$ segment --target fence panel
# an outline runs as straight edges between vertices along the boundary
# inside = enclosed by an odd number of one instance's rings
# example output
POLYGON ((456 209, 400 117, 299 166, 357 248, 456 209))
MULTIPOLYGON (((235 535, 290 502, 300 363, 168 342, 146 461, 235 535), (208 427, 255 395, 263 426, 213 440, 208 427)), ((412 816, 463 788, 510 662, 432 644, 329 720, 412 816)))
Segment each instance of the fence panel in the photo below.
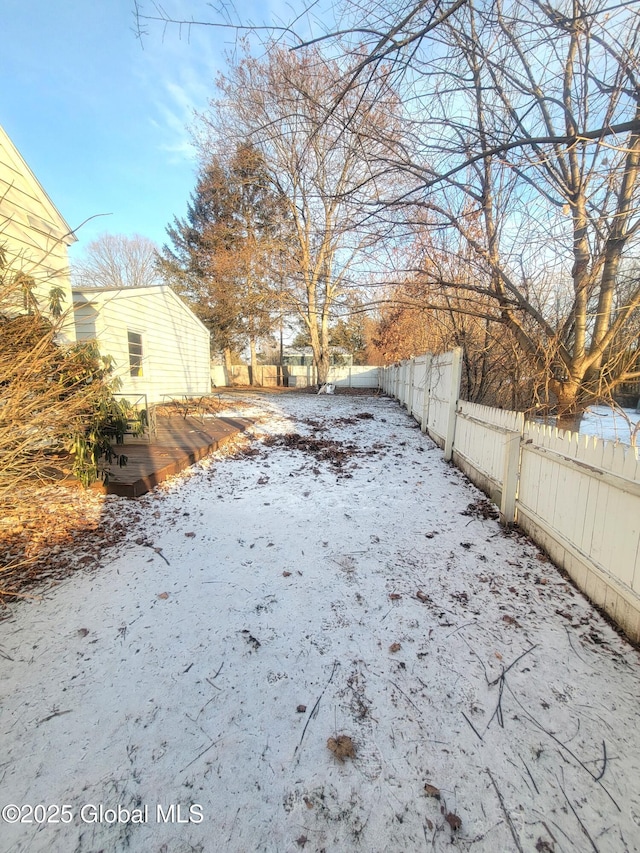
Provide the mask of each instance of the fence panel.
POLYGON ((329 372, 328 381, 340 387, 363 388, 376 388, 380 387, 380 369, 377 367, 367 365, 363 366, 332 366, 329 372))
POLYGON ((428 431, 440 445, 446 441, 450 405, 453 364, 453 353, 446 353, 441 355, 434 356, 431 363, 430 378, 430 386, 431 390, 429 412, 427 423, 428 431))
MULTIPOLYGON (((255 378, 256 384, 266 387, 274 387, 292 377, 297 387, 311 386, 316 384, 316 371, 313 365, 294 365, 282 367, 275 365, 258 365, 255 378)), ((328 381, 340 387, 363 388, 378 389, 382 380, 383 368, 369 365, 359 366, 332 366, 329 372, 328 381)), ((222 387, 228 384, 248 385, 250 381, 250 368, 246 365, 234 365, 228 378, 223 365, 211 365, 211 378, 213 387, 222 387)))
POLYGON ((489 494, 498 505, 502 503, 505 472, 509 462, 509 454, 508 445, 514 435, 520 437, 525 419, 521 413, 495 409, 477 404, 461 401, 458 405, 455 431, 454 458, 456 462, 473 482, 489 494))
POLYGON ((582 437, 532 423, 526 423, 523 436, 517 516, 519 525, 546 549, 556 563, 562 566, 594 602, 602 607, 635 639, 640 638, 640 482, 637 449, 624 447, 590 437, 582 437))
POLYGON ((415 419, 422 425, 424 410, 425 393, 427 389, 427 380, 428 366, 431 359, 425 355, 415 358, 414 363, 413 386, 411 408, 411 412, 415 419))
POLYGON ((439 356, 423 356, 382 369, 380 380, 382 388, 401 402, 438 444, 451 453, 456 464, 499 505, 504 523, 516 522, 561 566, 596 604, 604 608, 632 639, 640 642, 640 462, 636 448, 625 447, 591 437, 559 432, 551 427, 525 422, 522 414, 455 400, 459 383, 459 350, 439 356))

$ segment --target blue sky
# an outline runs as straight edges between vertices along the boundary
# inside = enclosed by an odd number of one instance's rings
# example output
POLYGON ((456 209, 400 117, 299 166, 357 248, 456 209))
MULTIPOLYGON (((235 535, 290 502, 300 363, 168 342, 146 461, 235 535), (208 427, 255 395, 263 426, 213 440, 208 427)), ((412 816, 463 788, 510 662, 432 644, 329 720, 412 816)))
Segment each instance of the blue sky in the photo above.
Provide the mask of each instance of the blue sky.
MULTIPOLYGON (((151 26, 142 46, 134 35, 133 0, 3 0, 2 45, 0 52, 0 122, 72 229, 94 214, 112 214, 90 221, 78 232, 79 242, 71 249, 71 259, 80 257, 86 244, 104 231, 127 234, 139 233, 161 243, 165 240, 165 228, 175 215, 183 216, 195 179, 196 165, 187 130, 194 109, 202 109, 214 91, 214 76, 225 67, 225 52, 234 48, 234 32, 193 27, 189 38, 174 28, 151 26)), ((193 16, 211 17, 212 11, 202 0, 175 0, 171 8, 193 16)), ((269 14, 269 3, 261 3, 262 17, 269 14)), ((143 0, 143 7, 151 12, 151 3, 143 0)))

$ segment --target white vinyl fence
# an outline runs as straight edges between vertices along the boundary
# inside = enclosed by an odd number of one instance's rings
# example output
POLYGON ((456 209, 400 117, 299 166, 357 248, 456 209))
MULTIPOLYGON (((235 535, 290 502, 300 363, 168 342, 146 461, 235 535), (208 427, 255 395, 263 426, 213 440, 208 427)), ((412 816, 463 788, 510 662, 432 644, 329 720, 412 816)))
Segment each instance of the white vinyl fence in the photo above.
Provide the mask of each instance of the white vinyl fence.
POLYGON ((640 465, 638 449, 526 421, 522 414, 459 401, 461 350, 439 356, 423 356, 381 369, 381 388, 399 400, 452 461, 500 507, 501 520, 506 524, 516 523, 562 567, 595 604, 603 608, 632 639, 640 642, 640 465))
MULTIPOLYGON (((299 366, 257 365, 255 384, 264 387, 283 385, 291 387, 309 387, 317 384, 317 375, 314 365, 299 366)), ((378 389, 380 384, 379 373, 380 367, 368 366, 332 366, 329 372, 328 381, 340 387, 378 389)), ((225 368, 221 365, 211 365, 212 387, 222 387, 232 385, 250 385, 250 374, 248 365, 233 365, 231 373, 228 377, 225 368)))

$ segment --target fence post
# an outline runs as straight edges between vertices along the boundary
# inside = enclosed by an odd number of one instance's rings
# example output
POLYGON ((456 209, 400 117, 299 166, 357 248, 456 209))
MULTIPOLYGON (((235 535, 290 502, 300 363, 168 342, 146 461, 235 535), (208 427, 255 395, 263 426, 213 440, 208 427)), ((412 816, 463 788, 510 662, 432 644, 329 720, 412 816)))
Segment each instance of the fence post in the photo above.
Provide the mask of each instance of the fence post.
POLYGON ((452 352, 451 375, 451 380, 448 418, 445 442, 444 458, 447 462, 452 459, 456 422, 456 414, 461 382, 462 362, 462 348, 456 347, 452 352))
POLYGON ((409 386, 410 380, 411 364, 410 360, 406 360, 404 368, 403 399, 404 408, 408 409, 409 401, 409 386))
POLYGON ((430 404, 431 376, 432 355, 428 354, 426 357, 427 359, 425 367, 425 376, 424 381, 425 383, 423 401, 423 408, 421 426, 421 431, 426 434, 428 427, 428 420, 430 404))
POLYGON ((517 432, 506 433, 504 449, 504 465, 500 512, 500 520, 503 525, 508 527, 515 522, 515 510, 520 460, 521 433, 517 432))
POLYGON ((409 414, 412 415, 414 382, 415 374, 415 357, 411 359, 409 369, 409 378, 407 400, 406 407, 409 414))

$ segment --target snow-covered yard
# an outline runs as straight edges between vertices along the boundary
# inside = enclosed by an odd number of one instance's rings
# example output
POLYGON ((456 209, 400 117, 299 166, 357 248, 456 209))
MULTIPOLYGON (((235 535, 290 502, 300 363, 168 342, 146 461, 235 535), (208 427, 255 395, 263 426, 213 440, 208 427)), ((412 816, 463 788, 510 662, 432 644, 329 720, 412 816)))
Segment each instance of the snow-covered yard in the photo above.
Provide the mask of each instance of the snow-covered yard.
POLYGON ((594 435, 602 439, 630 444, 631 435, 640 418, 640 413, 630 408, 622 408, 614 411, 610 406, 595 405, 589 407, 582 420, 580 430, 582 434, 594 435))
POLYGON ((467 482, 398 405, 385 397, 252 396, 241 416, 257 418, 254 438, 217 454, 137 502, 106 499, 102 523, 129 518, 126 541, 100 555, 98 568, 78 571, 40 600, 20 602, 0 625, 0 804, 60 806, 60 810, 4 810, 0 847, 3 851, 160 851, 388 853, 457 849, 477 851, 632 851, 640 849, 640 657, 524 537, 504 534, 483 495, 467 482), (15 818, 57 818, 58 823, 7 823, 15 818))

